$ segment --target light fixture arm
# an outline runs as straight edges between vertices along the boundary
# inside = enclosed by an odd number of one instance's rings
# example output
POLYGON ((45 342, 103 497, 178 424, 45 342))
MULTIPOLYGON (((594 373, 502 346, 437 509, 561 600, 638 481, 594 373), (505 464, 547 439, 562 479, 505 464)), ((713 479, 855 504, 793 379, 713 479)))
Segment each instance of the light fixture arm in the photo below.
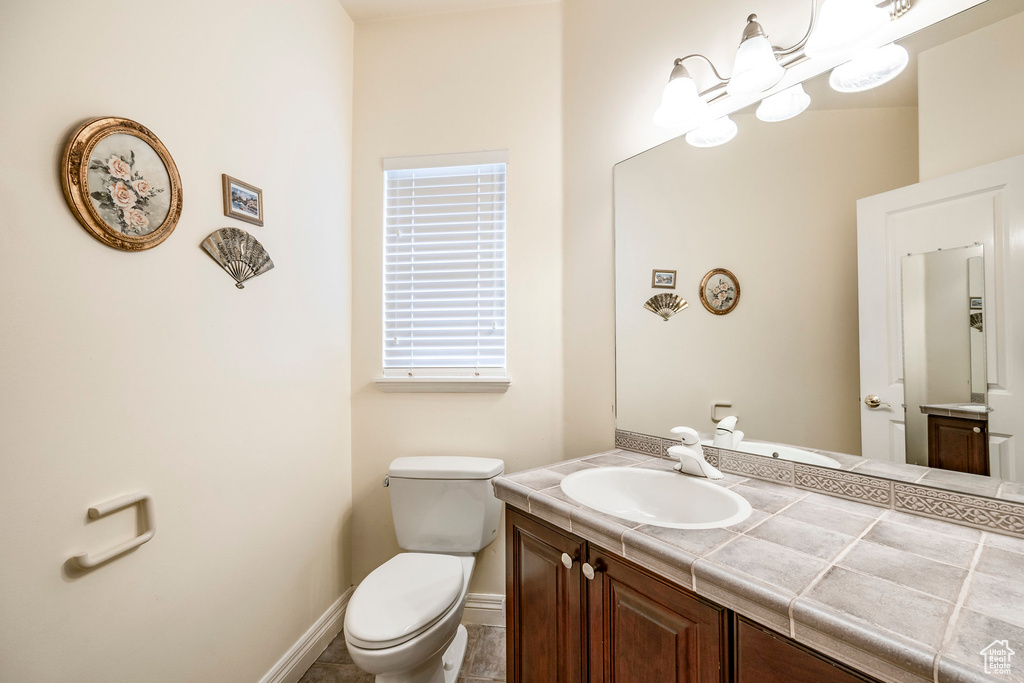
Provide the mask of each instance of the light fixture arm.
MULTIPOLYGON (((776 56, 781 57, 793 54, 803 49, 814 29, 817 16, 817 0, 811 0, 811 14, 808 29, 800 41, 791 47, 785 48, 772 45, 772 49, 776 56)), ((891 0, 886 0, 887 3, 891 0)))
POLYGON ((685 61, 691 59, 699 59, 704 61, 708 65, 715 76, 721 83, 727 83, 728 79, 724 77, 719 73, 711 60, 705 56, 706 55, 694 53, 681 58, 677 58, 674 62, 674 66, 679 66, 685 61))

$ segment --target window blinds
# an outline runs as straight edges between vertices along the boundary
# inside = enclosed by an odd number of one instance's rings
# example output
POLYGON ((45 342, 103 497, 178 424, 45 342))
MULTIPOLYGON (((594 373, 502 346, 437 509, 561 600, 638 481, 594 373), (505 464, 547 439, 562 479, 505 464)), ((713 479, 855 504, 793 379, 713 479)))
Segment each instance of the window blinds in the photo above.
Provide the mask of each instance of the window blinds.
POLYGON ((459 156, 464 165, 411 168, 390 168, 385 171, 384 248, 384 335, 383 354, 385 375, 413 375, 415 369, 431 369, 427 374, 504 374, 506 359, 505 332, 505 163, 464 164, 466 158, 459 156), (452 373, 439 373, 439 369, 451 369, 452 373))

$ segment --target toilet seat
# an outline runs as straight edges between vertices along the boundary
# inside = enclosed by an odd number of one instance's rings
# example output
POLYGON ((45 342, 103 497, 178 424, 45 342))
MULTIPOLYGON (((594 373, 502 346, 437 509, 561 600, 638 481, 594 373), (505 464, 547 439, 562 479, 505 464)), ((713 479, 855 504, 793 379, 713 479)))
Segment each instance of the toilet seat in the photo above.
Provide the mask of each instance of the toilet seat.
POLYGON ((346 639, 352 644, 367 649, 383 649, 393 647, 414 638, 437 622, 458 602, 464 583, 463 561, 458 557, 449 555, 418 553, 401 553, 374 570, 356 589, 347 607, 345 622, 346 639))

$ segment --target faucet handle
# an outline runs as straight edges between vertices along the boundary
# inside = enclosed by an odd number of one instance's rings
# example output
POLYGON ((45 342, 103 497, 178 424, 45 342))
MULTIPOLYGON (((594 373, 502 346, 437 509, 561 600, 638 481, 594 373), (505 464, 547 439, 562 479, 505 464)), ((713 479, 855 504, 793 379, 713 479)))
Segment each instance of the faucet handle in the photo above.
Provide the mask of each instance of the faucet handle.
POLYGON ((695 445, 699 443, 700 439, 698 432, 690 427, 680 426, 671 429, 671 433, 679 437, 684 445, 695 445))

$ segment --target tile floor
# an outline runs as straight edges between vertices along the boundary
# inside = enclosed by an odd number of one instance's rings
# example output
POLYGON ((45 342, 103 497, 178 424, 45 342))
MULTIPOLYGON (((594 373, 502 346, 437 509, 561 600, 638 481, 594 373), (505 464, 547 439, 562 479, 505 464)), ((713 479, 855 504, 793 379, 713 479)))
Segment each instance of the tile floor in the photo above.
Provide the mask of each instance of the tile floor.
MULTIPOLYGON (((467 625, 469 636, 466 656, 457 683, 503 683, 505 679, 505 629, 501 627, 467 625)), ((299 683, 373 683, 374 677, 358 668, 352 661, 348 653, 343 633, 339 634, 306 672, 299 683)))

